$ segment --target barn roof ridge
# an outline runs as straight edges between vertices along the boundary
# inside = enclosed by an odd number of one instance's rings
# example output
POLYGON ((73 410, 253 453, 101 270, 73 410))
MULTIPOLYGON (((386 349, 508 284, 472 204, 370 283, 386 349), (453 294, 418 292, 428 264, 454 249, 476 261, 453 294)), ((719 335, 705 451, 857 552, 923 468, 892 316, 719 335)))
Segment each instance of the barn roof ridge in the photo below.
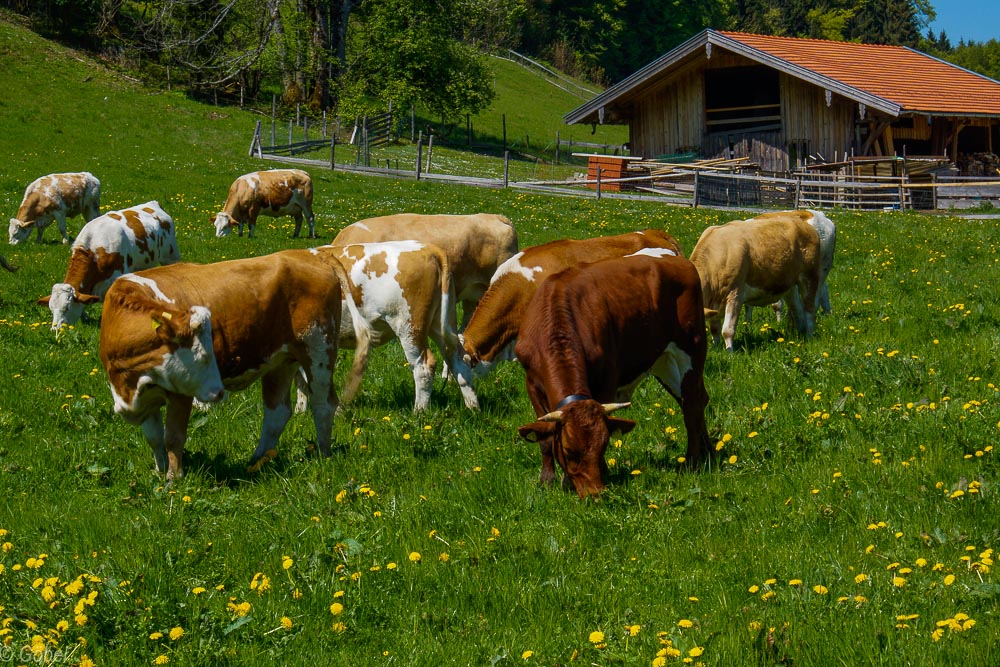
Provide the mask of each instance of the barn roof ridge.
POLYGON ((564 116, 565 123, 601 122, 604 108, 642 90, 645 84, 692 61, 699 49, 709 49, 707 58, 711 58, 710 47, 715 46, 768 66, 894 117, 917 114, 943 116, 1000 116, 1000 82, 909 47, 807 38, 779 37, 729 31, 718 31, 710 28, 702 31, 564 116), (871 61, 874 54, 888 61, 877 65, 871 61), (890 76, 879 76, 880 72, 889 72, 890 76))

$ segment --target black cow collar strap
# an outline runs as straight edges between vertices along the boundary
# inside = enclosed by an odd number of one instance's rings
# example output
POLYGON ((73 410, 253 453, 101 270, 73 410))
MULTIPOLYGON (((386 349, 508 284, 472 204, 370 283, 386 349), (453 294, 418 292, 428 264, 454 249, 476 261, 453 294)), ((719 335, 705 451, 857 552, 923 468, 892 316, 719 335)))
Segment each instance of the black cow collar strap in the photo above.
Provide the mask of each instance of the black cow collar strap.
POLYGON ((567 396, 560 401, 558 403, 552 411, 558 411, 566 406, 571 403, 582 400, 588 400, 592 398, 588 395, 580 394, 572 394, 567 396))

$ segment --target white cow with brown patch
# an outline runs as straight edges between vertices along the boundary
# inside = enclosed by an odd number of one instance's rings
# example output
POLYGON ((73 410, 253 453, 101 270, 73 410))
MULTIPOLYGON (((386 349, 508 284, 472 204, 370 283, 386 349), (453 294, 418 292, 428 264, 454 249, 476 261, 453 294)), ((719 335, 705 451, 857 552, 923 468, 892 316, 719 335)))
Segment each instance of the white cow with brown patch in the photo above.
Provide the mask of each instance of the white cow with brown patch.
POLYGON ((87 222, 74 242, 71 255, 63 282, 54 284, 50 295, 39 299, 38 304, 48 306, 53 315, 52 330, 76 323, 84 314, 85 306, 101 300, 114 280, 125 274, 163 264, 170 264, 180 261, 173 220, 155 200, 119 211, 113 211, 87 222))
POLYGON ((9 243, 14 246, 27 239, 32 230, 36 230, 36 241, 41 242, 43 229, 55 221, 65 243, 69 243, 66 224, 66 218, 82 215, 87 222, 100 215, 100 181, 89 172, 51 174, 36 179, 27 187, 16 217, 9 220, 9 243))
MULTIPOLYGON (((435 342, 457 379, 466 407, 478 410, 478 400, 472 386, 472 372, 462 357, 456 329, 455 293, 448 259, 444 251, 433 245, 410 240, 320 247, 313 250, 321 256, 339 261, 347 271, 354 301, 371 333, 372 348, 398 338, 413 375, 415 387, 414 411, 424 410, 429 406, 434 369, 434 360, 429 341, 435 342)), ((340 341, 342 347, 355 348, 355 325, 345 303, 340 341)), ((361 375, 348 379, 343 398, 345 404, 351 401, 359 387, 361 375)), ((363 373, 368 355, 359 351, 355 358, 355 367, 363 373)))
MULTIPOLYGON (((337 358, 343 296, 349 289, 346 274, 338 264, 325 262, 308 250, 288 250, 261 257, 204 265, 180 263, 125 275, 113 283, 105 299, 100 336, 100 358, 109 378, 116 413, 132 424, 140 425, 154 455, 157 468, 171 479, 183 475, 182 460, 193 399, 208 403, 221 400, 225 390, 240 391, 260 379, 264 406, 262 433, 250 462, 251 472, 276 455, 276 445, 291 414, 290 386, 300 368, 304 371, 314 420, 318 450, 329 456, 333 419, 339 401, 332 380, 337 358), (166 423, 160 412, 166 404, 166 423)), ((358 330, 359 347, 363 347, 365 330, 358 330)))
POLYGON ((733 350, 733 339, 740 311, 744 305, 765 306, 783 298, 791 319, 800 334, 811 336, 814 330, 817 294, 819 288, 821 260, 818 234, 803 215, 765 216, 749 220, 732 221, 723 225, 708 227, 702 234, 690 257, 700 273, 706 316, 715 341, 719 342, 720 332, 727 350, 733 350))
POLYGON ((292 216, 295 220, 294 237, 299 237, 304 216, 308 224, 309 238, 316 238, 315 227, 315 217, 312 209, 313 199, 313 187, 311 177, 304 171, 296 169, 280 169, 248 173, 237 178, 230 187, 228 196, 223 208, 213 219, 217 237, 227 236, 235 225, 238 229, 238 234, 242 237, 244 225, 249 225, 249 236, 253 238, 258 215, 274 217, 292 216))
POLYGON ((446 255, 450 266, 457 299, 463 306, 462 326, 468 322, 478 302, 489 286, 491 277, 500 265, 518 251, 517 234, 512 224, 505 216, 485 213, 466 215, 429 215, 402 213, 362 220, 347 226, 337 236, 331 244, 339 246, 361 243, 413 240, 439 247, 446 255))

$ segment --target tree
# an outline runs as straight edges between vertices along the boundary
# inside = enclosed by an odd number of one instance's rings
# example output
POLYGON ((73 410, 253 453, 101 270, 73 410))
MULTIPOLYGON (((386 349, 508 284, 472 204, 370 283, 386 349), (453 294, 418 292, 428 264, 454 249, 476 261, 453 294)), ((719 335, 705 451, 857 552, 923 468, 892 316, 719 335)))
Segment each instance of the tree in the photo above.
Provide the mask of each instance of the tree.
POLYGON ((864 0, 855 13, 849 32, 850 37, 865 43, 911 46, 915 48, 919 46, 921 32, 936 16, 928 0, 864 0))
POLYGON ((462 19, 456 13, 456 0, 425 1, 420 0, 381 0, 365 3, 357 12, 358 23, 348 45, 353 57, 341 80, 341 100, 348 113, 361 113, 383 109, 391 102, 399 109, 415 103, 444 118, 454 118, 465 112, 475 113, 486 108, 493 99, 490 70, 481 55, 452 36, 452 24, 462 19))

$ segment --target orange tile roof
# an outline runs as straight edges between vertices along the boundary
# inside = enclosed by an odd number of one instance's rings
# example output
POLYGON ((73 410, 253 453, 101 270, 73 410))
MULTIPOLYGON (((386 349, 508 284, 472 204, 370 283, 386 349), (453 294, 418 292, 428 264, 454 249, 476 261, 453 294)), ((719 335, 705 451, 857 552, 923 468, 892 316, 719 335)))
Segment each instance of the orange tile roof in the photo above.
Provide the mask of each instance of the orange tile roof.
POLYGON ((719 30, 720 35, 825 77, 897 104, 906 112, 925 112, 963 115, 1000 114, 1000 83, 906 47, 796 38, 767 36, 719 30))

